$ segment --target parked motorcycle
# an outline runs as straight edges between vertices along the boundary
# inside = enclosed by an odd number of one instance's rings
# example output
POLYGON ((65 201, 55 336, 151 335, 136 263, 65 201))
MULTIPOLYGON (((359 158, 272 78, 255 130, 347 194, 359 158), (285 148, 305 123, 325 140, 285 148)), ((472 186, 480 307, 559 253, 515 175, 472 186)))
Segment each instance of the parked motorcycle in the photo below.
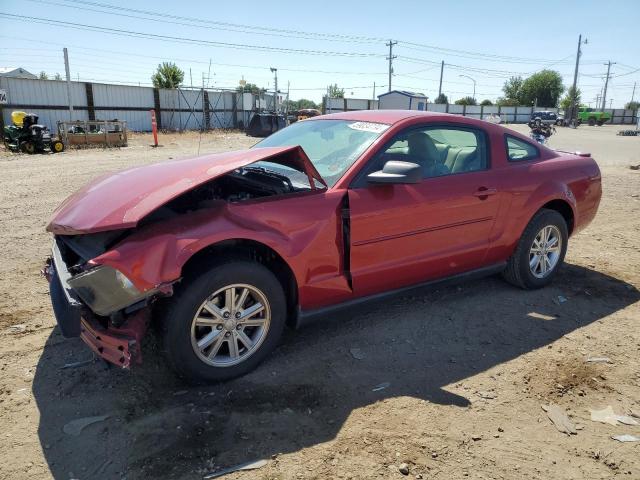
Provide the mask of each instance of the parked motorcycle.
POLYGON ((540 118, 536 118, 535 120, 531 120, 528 124, 531 130, 530 137, 539 143, 543 145, 547 143, 549 138, 552 134, 556 132, 555 126, 543 123, 540 118))

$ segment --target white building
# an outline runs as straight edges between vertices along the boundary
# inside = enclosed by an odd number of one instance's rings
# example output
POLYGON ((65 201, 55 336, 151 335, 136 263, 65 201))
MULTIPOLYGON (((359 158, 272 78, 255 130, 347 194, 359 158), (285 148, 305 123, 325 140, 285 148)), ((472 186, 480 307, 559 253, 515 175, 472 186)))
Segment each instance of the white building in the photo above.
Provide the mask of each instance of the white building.
POLYGON ((420 93, 398 90, 392 90, 392 91, 379 95, 378 94, 379 104, 378 109, 391 109, 414 110, 426 110, 426 106, 428 98, 424 94, 420 93))
POLYGON ((20 67, 0 67, 0 77, 24 78, 27 79, 37 79, 38 77, 31 73, 20 67))

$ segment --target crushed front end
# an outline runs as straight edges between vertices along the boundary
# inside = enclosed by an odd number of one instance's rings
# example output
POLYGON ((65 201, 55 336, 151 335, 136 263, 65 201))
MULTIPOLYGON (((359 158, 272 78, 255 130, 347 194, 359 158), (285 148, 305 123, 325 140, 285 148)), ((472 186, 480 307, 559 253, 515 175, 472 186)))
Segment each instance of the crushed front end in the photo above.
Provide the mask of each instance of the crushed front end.
POLYGON ((51 255, 42 272, 49 282, 51 300, 55 316, 61 332, 66 338, 79 337, 98 355, 107 361, 122 368, 129 368, 133 362, 141 363, 140 343, 148 327, 150 301, 162 292, 156 289, 140 292, 125 275, 110 266, 92 264, 90 259, 99 254, 120 235, 116 232, 79 236, 68 236, 56 235, 51 255))

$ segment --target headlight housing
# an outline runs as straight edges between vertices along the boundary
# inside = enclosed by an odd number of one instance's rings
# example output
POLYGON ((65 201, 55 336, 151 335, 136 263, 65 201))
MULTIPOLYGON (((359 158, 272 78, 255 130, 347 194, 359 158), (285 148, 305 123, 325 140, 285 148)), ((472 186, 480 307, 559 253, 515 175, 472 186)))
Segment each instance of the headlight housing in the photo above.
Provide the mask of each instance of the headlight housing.
POLYGON ((151 292, 140 292, 126 275, 118 270, 108 266, 102 265, 72 277, 68 280, 68 284, 90 309, 98 315, 105 316, 122 309, 139 301, 148 296, 151 292))

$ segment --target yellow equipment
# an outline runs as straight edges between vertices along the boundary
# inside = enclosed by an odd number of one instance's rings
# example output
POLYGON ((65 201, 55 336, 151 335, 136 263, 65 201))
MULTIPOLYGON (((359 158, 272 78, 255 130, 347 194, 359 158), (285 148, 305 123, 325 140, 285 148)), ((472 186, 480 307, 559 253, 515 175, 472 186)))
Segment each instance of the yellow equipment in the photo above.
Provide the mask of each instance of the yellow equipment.
POLYGON ((18 127, 22 127, 23 126, 24 118, 26 117, 27 113, 23 111, 13 111, 11 114, 11 118, 14 125, 18 127))

